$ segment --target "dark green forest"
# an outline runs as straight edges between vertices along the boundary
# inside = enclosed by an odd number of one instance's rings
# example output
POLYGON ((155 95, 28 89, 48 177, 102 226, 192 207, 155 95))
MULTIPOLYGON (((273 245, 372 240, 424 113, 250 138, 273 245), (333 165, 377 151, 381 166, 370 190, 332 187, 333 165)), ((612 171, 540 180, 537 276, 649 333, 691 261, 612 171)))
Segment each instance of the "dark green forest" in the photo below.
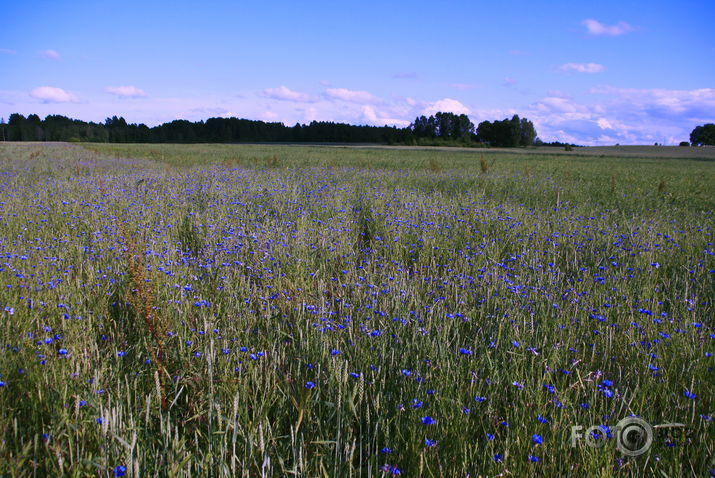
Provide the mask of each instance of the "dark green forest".
POLYGON ((361 143, 424 145, 496 146, 502 147, 529 146, 539 142, 532 122, 515 114, 512 118, 494 122, 484 121, 476 127, 466 115, 440 112, 428 117, 420 116, 408 127, 373 126, 314 121, 307 125, 301 124, 286 126, 282 123, 234 118, 210 118, 204 121, 191 122, 186 120, 176 120, 153 127, 142 124, 128 123, 124 118, 115 116, 106 119, 103 123, 87 122, 58 115, 49 115, 44 120, 34 113, 26 117, 17 113, 10 115, 7 122, 0 122, 0 141, 60 141, 83 142, 138 143, 230 143, 253 142, 361 143))

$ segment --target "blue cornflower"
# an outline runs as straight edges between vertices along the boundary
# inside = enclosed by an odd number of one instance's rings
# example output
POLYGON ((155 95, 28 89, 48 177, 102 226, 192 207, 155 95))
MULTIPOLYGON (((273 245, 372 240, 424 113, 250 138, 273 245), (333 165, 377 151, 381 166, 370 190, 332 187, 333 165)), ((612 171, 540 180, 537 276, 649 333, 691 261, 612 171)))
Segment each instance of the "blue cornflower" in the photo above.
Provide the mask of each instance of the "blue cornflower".
POLYGON ((119 477, 125 476, 126 472, 126 467, 121 465, 118 466, 114 468, 114 476, 119 477))
POLYGON ((465 355, 472 355, 472 351, 468 349, 464 348, 460 348, 460 354, 465 355))
POLYGON ((484 402, 486 399, 486 397, 480 396, 475 396, 475 401, 478 402, 484 402))
POLYGON ((0 387, 4 387, 6 383, 5 382, 0 380, 0 387))
POLYGON ((502 455, 500 453, 497 453, 493 456, 493 460, 498 463, 502 461, 502 455))
POLYGON ((381 450, 381 453, 384 454, 391 454, 392 452, 391 448, 387 447, 383 447, 381 450))
POLYGON ((689 399, 695 399, 696 397, 695 393, 691 392, 686 389, 683 394, 684 394, 685 397, 689 399))
POLYGON ((538 462, 539 460, 539 458, 533 455, 529 454, 528 457, 531 462, 538 462))
POLYGON ((309 390, 314 388, 315 386, 314 382, 310 381, 307 381, 305 385, 306 388, 309 389, 309 390))
POLYGON ((58 354, 62 356, 67 355, 68 351, 66 349, 62 348, 58 350, 58 354))
POLYGON ((613 392, 609 389, 605 389, 604 388, 603 393, 606 398, 611 398, 613 396, 613 392))
POLYGON ((426 447, 431 447, 436 445, 436 442, 430 439, 426 438, 424 442, 426 447))
POLYGON ((532 438, 533 443, 537 445, 541 444, 543 442, 543 438, 539 435, 537 434, 533 434, 531 438, 532 438))
POLYGON ((103 419, 100 417, 96 418, 96 423, 101 425, 103 423, 103 419))
POLYGON ((423 416, 421 419, 422 423, 426 425, 429 425, 434 423, 434 421, 432 417, 428 416, 423 416))
POLYGON ((541 423, 545 423, 543 424, 549 423, 549 420, 540 415, 537 415, 537 420, 541 423))
POLYGON ((412 408, 414 408, 416 409, 421 407, 423 403, 423 402, 415 398, 415 399, 412 400, 411 404, 412 408))
POLYGON ((490 433, 487 433, 486 436, 489 441, 492 441, 494 439, 494 435, 490 433))
POLYGON ((118 357, 123 357, 125 356, 125 352, 123 351, 118 351, 117 354, 118 357))
POLYGON ((332 348, 330 352, 331 356, 335 356, 341 353, 340 352, 340 351, 336 349, 332 348))

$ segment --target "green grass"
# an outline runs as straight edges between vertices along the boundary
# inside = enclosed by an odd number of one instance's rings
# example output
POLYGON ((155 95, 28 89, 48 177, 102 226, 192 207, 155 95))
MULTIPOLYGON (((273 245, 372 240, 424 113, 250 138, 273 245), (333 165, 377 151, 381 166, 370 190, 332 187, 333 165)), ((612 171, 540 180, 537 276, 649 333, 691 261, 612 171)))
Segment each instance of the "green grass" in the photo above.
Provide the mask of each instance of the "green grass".
POLYGON ((400 468, 403 476, 704 476, 713 467, 714 357, 713 344, 715 161, 463 150, 247 145, 132 145, 0 144, 0 382, 0 476, 113 476, 116 466, 126 466, 128 476, 387 476, 384 465, 400 468), (628 457, 615 450, 615 435, 600 449, 570 445, 571 426, 614 425, 633 413, 654 425, 678 421, 687 428, 656 431, 652 448, 639 457, 628 457))

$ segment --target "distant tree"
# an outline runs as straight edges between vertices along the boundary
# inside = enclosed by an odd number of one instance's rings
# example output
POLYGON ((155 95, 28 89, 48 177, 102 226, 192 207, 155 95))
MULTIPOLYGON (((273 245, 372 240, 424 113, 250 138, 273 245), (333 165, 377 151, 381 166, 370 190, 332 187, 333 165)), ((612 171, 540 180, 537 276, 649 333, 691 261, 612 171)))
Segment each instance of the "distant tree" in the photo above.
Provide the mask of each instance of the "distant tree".
POLYGON ((537 135, 533 123, 525 118, 520 118, 516 114, 510 119, 505 119, 501 121, 495 121, 492 123, 485 121, 479 124, 477 128, 477 136, 479 141, 487 143, 493 146, 502 147, 506 147, 529 146, 533 145, 537 135))
POLYGON ((710 123, 700 126, 694 128, 690 135, 690 143, 694 146, 711 145, 715 145, 715 124, 710 123))
POLYGON ((686 141, 681 141, 679 144, 679 146, 683 147, 687 147, 690 146, 690 143, 686 141))

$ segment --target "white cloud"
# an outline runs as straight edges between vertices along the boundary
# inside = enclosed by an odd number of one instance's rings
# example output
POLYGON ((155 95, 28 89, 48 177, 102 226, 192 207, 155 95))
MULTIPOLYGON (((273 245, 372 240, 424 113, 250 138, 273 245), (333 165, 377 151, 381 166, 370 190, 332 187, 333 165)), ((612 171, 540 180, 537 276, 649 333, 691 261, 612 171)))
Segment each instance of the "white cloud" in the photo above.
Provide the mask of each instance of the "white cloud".
POLYGON ((75 103, 80 100, 74 95, 60 88, 47 86, 34 88, 30 94, 32 97, 40 100, 44 103, 75 103))
POLYGON ((343 88, 328 88, 325 93, 328 98, 338 100, 359 104, 377 104, 381 103, 381 100, 367 91, 360 91, 350 90, 343 88))
POLYGON ((617 88, 606 86, 602 86, 590 89, 593 94, 606 95, 614 105, 623 105, 624 109, 629 109, 635 112, 640 111, 645 112, 652 116, 665 117, 685 117, 695 120, 702 118, 712 120, 715 115, 715 88, 706 88, 689 90, 617 88))
POLYGON ((597 125, 602 129, 614 129, 612 124, 605 118, 599 118, 597 121, 597 125))
POLYGON ((432 115, 438 112, 449 112, 457 114, 470 114, 471 110, 457 100, 449 98, 445 98, 428 104, 428 105, 423 112, 426 115, 432 115))
POLYGON ((625 34, 634 30, 634 28, 623 20, 615 25, 605 25, 593 19, 587 19, 582 22, 586 27, 589 34, 596 36, 620 36, 625 34))
POLYGON ((517 82, 517 80, 511 77, 505 77, 504 80, 503 85, 506 86, 511 86, 516 84, 517 82))
POLYGON ((43 51, 39 54, 41 58, 58 61, 62 59, 61 55, 55 50, 51 49, 48 49, 43 51))
POLYGON ((606 69, 603 65, 596 63, 569 63, 562 65, 559 69, 566 72, 571 71, 582 73, 596 73, 604 71, 606 69))
POLYGON ((16 51, 14 50, 2 48, 0 48, 0 53, 3 54, 9 54, 13 55, 16 54, 16 51))
POLYGON ((405 120, 387 117, 376 111, 373 106, 368 105, 364 105, 362 108, 363 115, 369 124, 379 126, 383 126, 385 125, 403 127, 409 126, 410 122, 405 120))
POLYGON ((123 98, 128 98, 147 97, 146 93, 141 89, 137 87, 133 86, 122 86, 112 87, 110 86, 103 89, 107 92, 123 98))
POLYGON ((657 143, 674 144, 687 139, 690 132, 696 125, 715 121, 715 89, 708 88, 691 90, 635 89, 601 86, 590 90, 592 101, 580 103, 564 97, 549 96, 530 105, 522 114, 533 121, 540 138, 546 141, 560 140, 584 145, 625 144, 649 144, 657 143))
POLYGON ((282 101, 286 101, 310 103, 318 101, 318 98, 308 94, 291 90, 285 86, 280 86, 276 88, 267 88, 261 91, 261 96, 282 101))

